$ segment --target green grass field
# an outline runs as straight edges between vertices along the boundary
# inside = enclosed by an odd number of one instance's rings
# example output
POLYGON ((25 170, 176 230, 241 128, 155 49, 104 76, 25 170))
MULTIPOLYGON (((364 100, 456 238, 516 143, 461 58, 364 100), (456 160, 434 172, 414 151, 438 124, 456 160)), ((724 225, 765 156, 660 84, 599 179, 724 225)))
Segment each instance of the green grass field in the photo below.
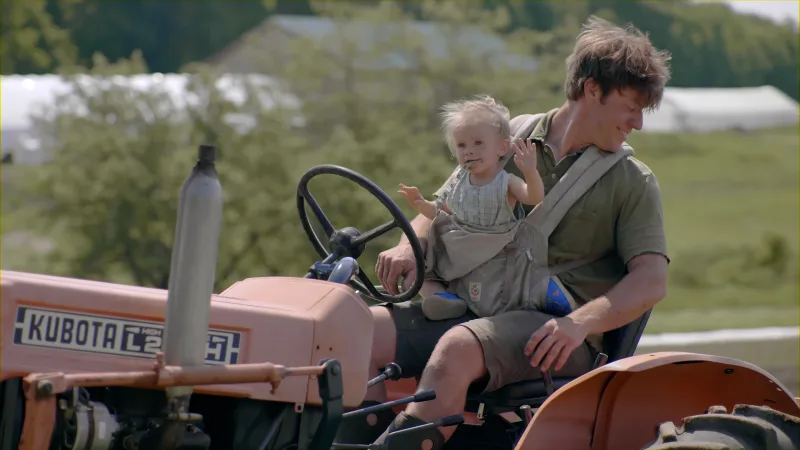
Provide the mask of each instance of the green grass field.
POLYGON ((798 129, 766 130, 750 134, 719 133, 681 137, 641 134, 632 135, 631 143, 639 157, 656 173, 663 193, 664 209, 671 263, 668 297, 654 310, 647 333, 728 328, 798 325, 798 129))
POLYGON ((800 395, 800 373, 797 368, 800 364, 800 343, 795 339, 783 339, 778 340, 759 342, 721 343, 703 344, 653 346, 639 347, 636 354, 643 354, 664 351, 680 351, 729 357, 748 362, 763 369, 777 378, 780 383, 794 395, 800 395))

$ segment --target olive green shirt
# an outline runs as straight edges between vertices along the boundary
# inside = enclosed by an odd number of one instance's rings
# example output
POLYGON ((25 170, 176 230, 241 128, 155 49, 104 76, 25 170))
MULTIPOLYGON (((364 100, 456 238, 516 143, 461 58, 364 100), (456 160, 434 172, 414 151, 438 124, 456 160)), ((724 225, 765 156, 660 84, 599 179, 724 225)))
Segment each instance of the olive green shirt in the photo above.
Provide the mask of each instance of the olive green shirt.
MULTIPOLYGON (((568 211, 549 237, 548 266, 553 266, 591 255, 607 255, 593 262, 563 273, 558 276, 580 303, 603 295, 627 274, 626 264, 635 256, 650 253, 661 254, 668 258, 664 228, 661 193, 655 176, 647 166, 632 156, 628 156, 620 161, 593 185, 568 211)), ((545 114, 529 137, 538 143, 538 171, 543 180, 546 195, 582 153, 584 149, 566 156, 557 165, 552 149, 543 143, 557 108, 545 114)), ((511 158, 505 170, 525 179, 511 158)), ((434 195, 438 195, 448 185, 449 179, 434 195)), ((532 206, 524 205, 525 214, 531 211, 532 206)))

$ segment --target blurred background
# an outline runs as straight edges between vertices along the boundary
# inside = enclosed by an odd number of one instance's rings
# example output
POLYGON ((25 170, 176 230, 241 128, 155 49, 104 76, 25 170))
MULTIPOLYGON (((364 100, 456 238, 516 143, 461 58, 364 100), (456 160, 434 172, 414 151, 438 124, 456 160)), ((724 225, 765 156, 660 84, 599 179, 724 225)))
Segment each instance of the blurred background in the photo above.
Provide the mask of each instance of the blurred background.
MULTIPOLYGON (((515 114, 546 111, 563 103, 564 65, 581 23, 593 14, 620 24, 630 23, 649 34, 655 45, 672 53, 673 76, 660 109, 646 116, 643 130, 629 137, 639 159, 655 171, 662 189, 671 263, 668 297, 654 310, 639 351, 678 349, 729 355, 764 366, 798 393, 798 1, 711 2, 685 1, 403 1, 67 1, 2 3, 2 268, 162 288, 167 287, 179 189, 191 169, 200 143, 218 146, 218 171, 226 197, 215 293, 244 277, 276 275, 302 276, 318 257, 300 227, 295 198, 298 178, 315 164, 332 163, 356 170, 382 187, 411 218, 412 212, 396 192, 399 183, 417 186, 428 196, 446 179, 454 164, 439 132, 438 109, 444 102, 483 92, 497 97, 515 114)), ((367 193, 341 178, 319 177, 310 189, 337 229, 349 225, 365 231, 389 220, 389 212, 367 193)), ((371 279, 377 254, 395 244, 401 233, 397 230, 372 243, 360 261, 371 279)))

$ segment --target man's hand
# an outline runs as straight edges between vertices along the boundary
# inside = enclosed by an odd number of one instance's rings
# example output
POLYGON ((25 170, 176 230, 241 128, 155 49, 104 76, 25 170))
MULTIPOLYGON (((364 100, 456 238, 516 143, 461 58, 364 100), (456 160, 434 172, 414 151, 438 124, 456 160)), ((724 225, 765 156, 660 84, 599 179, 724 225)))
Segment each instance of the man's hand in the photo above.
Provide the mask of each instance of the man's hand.
POLYGON ((550 320, 532 334, 524 350, 526 356, 530 357, 531 367, 538 367, 543 373, 552 367, 557 371, 561 369, 567 361, 572 352, 583 343, 587 336, 585 331, 568 316, 550 320))
POLYGON ((417 275, 416 270, 416 262, 412 248, 410 244, 406 242, 396 246, 379 254, 376 266, 376 274, 383 288, 392 295, 399 295, 397 286, 400 276, 405 276, 406 280, 406 284, 413 283, 417 275))

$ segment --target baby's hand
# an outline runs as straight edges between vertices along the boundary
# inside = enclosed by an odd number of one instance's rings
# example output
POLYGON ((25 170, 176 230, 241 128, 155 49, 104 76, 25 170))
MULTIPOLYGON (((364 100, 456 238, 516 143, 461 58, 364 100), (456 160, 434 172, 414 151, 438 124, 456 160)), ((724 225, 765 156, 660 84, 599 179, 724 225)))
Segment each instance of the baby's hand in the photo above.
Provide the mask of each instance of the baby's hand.
POLYGON ((523 146, 519 146, 515 141, 511 144, 515 152, 515 162, 517 166, 524 175, 531 174, 537 171, 537 155, 536 148, 530 139, 524 141, 520 140, 523 146))
POLYGON ((399 193, 405 198, 409 205, 415 209, 418 209, 421 205, 427 201, 424 198, 417 187, 411 187, 400 184, 401 190, 397 192, 399 193))

